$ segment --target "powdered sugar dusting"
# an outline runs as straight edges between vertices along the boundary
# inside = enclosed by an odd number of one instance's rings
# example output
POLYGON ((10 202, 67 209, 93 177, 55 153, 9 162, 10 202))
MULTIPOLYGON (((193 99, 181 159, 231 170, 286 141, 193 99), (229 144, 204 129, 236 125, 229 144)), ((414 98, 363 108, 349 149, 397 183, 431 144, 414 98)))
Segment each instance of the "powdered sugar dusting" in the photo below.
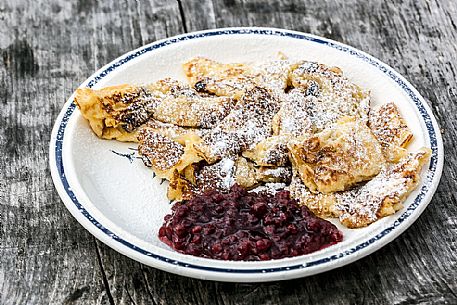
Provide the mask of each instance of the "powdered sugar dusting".
POLYGON ((155 169, 161 171, 168 170, 178 163, 184 152, 184 147, 180 144, 171 140, 170 139, 159 134, 146 129, 145 129, 140 132, 139 138, 141 143, 138 147, 138 150, 146 166, 151 166, 155 169))
POLYGON ((274 194, 279 191, 282 190, 283 190, 288 186, 284 183, 266 183, 266 184, 259 186, 251 190, 251 192, 262 193, 274 194))
POLYGON ((350 227, 358 227, 365 226, 375 221, 381 217, 392 214, 397 210, 401 208, 401 204, 406 197, 418 184, 420 179, 419 175, 423 164, 429 158, 429 152, 424 149, 415 153, 411 153, 396 164, 391 164, 384 168, 380 174, 362 186, 350 191, 342 193, 338 200, 337 208, 342 211, 340 218, 341 222, 350 227))
POLYGON ((235 174, 234 164, 235 164, 234 160, 226 158, 221 160, 221 174, 224 178, 222 182, 223 186, 227 189, 228 189, 235 183, 234 172, 235 174))
POLYGON ((214 189, 220 191, 228 191, 235 183, 235 163, 233 159, 226 158, 214 164, 210 165, 205 165, 201 167, 196 175, 196 184, 198 193, 202 193, 208 190, 214 189))
POLYGON ((264 89, 258 87, 246 92, 229 115, 220 122, 210 133, 203 137, 203 143, 195 145, 195 148, 203 154, 206 160, 212 161, 224 158, 230 158, 234 159, 241 151, 252 148, 259 142, 271 135, 271 123, 273 116, 279 109, 279 102, 275 99, 264 89))

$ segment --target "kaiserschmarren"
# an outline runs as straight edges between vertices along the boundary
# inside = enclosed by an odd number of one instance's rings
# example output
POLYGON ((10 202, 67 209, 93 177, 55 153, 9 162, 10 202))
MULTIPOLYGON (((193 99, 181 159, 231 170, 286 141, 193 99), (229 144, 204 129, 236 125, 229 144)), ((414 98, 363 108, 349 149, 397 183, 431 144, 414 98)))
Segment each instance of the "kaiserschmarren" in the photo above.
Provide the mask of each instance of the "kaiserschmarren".
POLYGON ((431 152, 427 147, 414 152, 407 151, 414 135, 394 102, 385 103, 373 109, 370 104, 370 92, 360 87, 345 76, 340 68, 304 60, 296 61, 281 56, 278 60, 256 63, 224 63, 201 57, 192 58, 182 65, 187 82, 167 78, 147 84, 126 84, 97 89, 83 88, 76 91, 74 100, 93 132, 100 138, 128 142, 138 142, 138 153, 144 164, 152 169, 156 175, 169 181, 167 195, 170 200, 189 200, 211 190, 228 193, 235 184, 252 191, 272 188, 289 190, 292 197, 320 217, 338 218, 342 224, 350 228, 364 227, 401 209, 406 198, 419 184, 422 167, 427 163, 431 152))

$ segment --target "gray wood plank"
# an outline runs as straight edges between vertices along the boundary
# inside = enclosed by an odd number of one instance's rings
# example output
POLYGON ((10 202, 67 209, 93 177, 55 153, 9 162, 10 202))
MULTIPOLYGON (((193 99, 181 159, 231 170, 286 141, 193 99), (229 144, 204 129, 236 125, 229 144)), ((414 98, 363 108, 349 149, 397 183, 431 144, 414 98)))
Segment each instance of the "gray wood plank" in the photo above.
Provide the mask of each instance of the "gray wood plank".
MULTIPOLYGON (((1 2, 0 35, 1 46, 0 79, 1 83, 0 138, 2 153, 0 160, 0 223, 0 304, 80 303, 107 304, 105 289, 101 280, 93 244, 93 237, 80 227, 64 208, 54 190, 48 167, 48 146, 52 122, 64 100, 73 89, 70 77, 77 81, 86 73, 71 64, 84 60, 75 55, 68 54, 69 46, 65 50, 60 43, 71 43, 69 31, 48 19, 36 20, 35 9, 23 3, 1 2), (50 36, 48 30, 62 40, 56 41, 50 36), (48 21, 50 26, 40 27, 40 22, 48 21), (69 62, 66 67, 61 67, 64 58, 69 62), (61 49, 60 58, 53 56, 61 49)), ((44 13, 51 16, 52 7, 43 8, 44 13)))
MULTIPOLYGON (((48 159, 48 147, 52 125, 63 104, 77 86, 98 68, 120 55, 147 42, 177 34, 181 26, 176 3, 165 1, 123 2, 113 1, 95 2, 82 0, 77 2, 8 0, 0 2, 0 145, 1 149, 0 168, 0 304, 109 304, 114 302, 109 291, 102 264, 94 238, 78 224, 66 210, 54 189, 49 172, 48 159)), ((123 261, 131 261, 123 257, 123 261)))
POLYGON ((457 6, 454 1, 343 1, 243 0, 116 1, 112 0, 95 2, 83 0, 77 2, 7 0, 0 2, 0 104, 0 146, 2 150, 0 161, 0 304, 299 304, 306 303, 333 304, 447 304, 457 303, 457 268, 456 147, 456 75, 457 49, 456 42, 457 6), (274 26, 314 33, 353 45, 385 61, 407 77, 429 101, 443 129, 446 153, 446 168, 439 188, 431 204, 417 222, 397 240, 374 254, 346 267, 308 278, 290 281, 260 284, 237 284, 212 282, 189 279, 144 266, 121 255, 91 237, 66 211, 52 186, 47 163, 47 147, 53 121, 65 100, 84 79, 99 67, 125 52, 154 40, 189 31, 209 28, 242 25, 274 26))

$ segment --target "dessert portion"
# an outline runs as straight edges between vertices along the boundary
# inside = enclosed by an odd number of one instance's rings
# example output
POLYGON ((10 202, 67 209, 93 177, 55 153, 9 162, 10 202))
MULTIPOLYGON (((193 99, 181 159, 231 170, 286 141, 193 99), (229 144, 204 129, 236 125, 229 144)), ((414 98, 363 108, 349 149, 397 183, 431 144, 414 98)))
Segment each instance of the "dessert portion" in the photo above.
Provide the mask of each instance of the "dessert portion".
POLYGON ((210 128, 217 122, 228 114, 235 103, 233 99, 226 97, 219 97, 199 93, 188 85, 168 78, 151 84, 138 86, 130 85, 122 85, 109 87, 98 90, 94 90, 87 88, 77 89, 74 100, 89 123, 93 131, 100 137, 106 139, 115 139, 121 141, 137 142, 138 132, 144 124, 153 118, 163 123, 169 123, 177 126, 186 127, 210 128))
POLYGON ((359 228, 364 227, 383 217, 391 215, 403 207, 402 203, 412 191, 416 188, 420 181, 420 173, 422 168, 429 158, 431 151, 427 148, 423 148, 414 153, 409 153, 397 163, 389 163, 384 166, 381 172, 371 180, 364 184, 355 187, 347 191, 342 192, 324 193, 313 193, 308 189, 300 178, 296 172, 289 187, 292 196, 308 207, 317 215, 324 217, 338 217, 342 224, 349 228, 359 228))
POLYGON ((81 111, 82 115, 88 120, 92 129, 98 137, 106 139, 116 139, 120 141, 137 141, 137 127, 145 123, 152 114, 154 110, 160 102, 159 96, 154 96, 152 91, 146 86, 119 85, 105 88, 98 90, 94 90, 87 88, 77 89, 74 101, 81 111))
POLYGON ((258 64, 249 65, 238 63, 222 63, 202 57, 196 57, 183 64, 183 69, 190 84, 198 91, 202 93, 209 93, 218 96, 227 96, 238 99, 247 91, 256 86, 264 88, 271 91, 285 91, 289 82, 289 73, 292 66, 290 62, 284 59, 258 64))
POLYGON ((358 183, 368 180, 380 173, 385 161, 381 150, 381 146, 367 125, 353 117, 344 117, 339 120, 333 126, 313 135, 307 136, 293 140, 288 145, 291 156, 292 163, 298 172, 305 185, 313 192, 329 193, 333 192, 346 190, 358 183))
POLYGON ((369 91, 363 89, 344 76, 341 69, 310 61, 294 61, 284 58, 263 63, 222 63, 196 56, 182 65, 189 84, 167 78, 147 85, 119 85, 98 90, 80 89, 76 90, 75 102, 97 136, 104 139, 139 142, 138 152, 146 166, 151 167, 157 176, 169 180, 167 195, 169 199, 177 201, 160 232, 161 239, 179 252, 221 259, 263 260, 305 254, 341 240, 341 232, 317 217, 336 218, 348 228, 361 228, 398 211, 407 197, 419 184, 420 173, 430 156, 430 149, 423 148, 415 152, 406 151, 413 135, 395 104, 391 102, 371 110, 369 91), (291 192, 280 191, 275 195, 266 192, 272 184, 291 192))
POLYGON ((197 154, 201 156, 209 163, 213 163, 223 158, 231 158, 232 160, 242 152, 253 148, 256 144, 270 136, 271 132, 271 125, 273 116, 279 109, 279 101, 267 90, 259 87, 255 87, 244 93, 228 116, 227 116, 207 134, 203 136, 201 142, 193 144, 197 154))
POLYGON ((422 167, 428 160, 430 153, 430 149, 422 149, 417 152, 410 153, 395 164, 390 164, 382 169, 380 174, 370 181, 363 185, 341 194, 337 206, 341 213, 339 217, 341 223, 350 228, 355 228, 364 227, 385 216, 391 215, 403 207, 402 203, 406 198, 418 185, 420 181, 420 172, 422 167))
POLYGON ((393 162, 397 162, 408 153, 407 152, 406 148, 412 139, 413 135, 407 126, 398 109, 394 103, 390 102, 379 107, 372 112, 369 119, 369 127, 381 145, 386 160, 393 162))
POLYGON ((172 208, 172 213, 164 217, 165 221, 159 232, 159 239, 179 252, 201 257, 225 260, 241 260, 254 261, 276 259, 301 255, 313 252, 339 242, 343 239, 342 232, 329 222, 317 217, 305 206, 300 207, 294 199, 290 198, 288 191, 280 191, 275 194, 249 192, 244 188, 235 185, 226 193, 222 193, 212 190, 196 196, 190 200, 176 203, 172 208))

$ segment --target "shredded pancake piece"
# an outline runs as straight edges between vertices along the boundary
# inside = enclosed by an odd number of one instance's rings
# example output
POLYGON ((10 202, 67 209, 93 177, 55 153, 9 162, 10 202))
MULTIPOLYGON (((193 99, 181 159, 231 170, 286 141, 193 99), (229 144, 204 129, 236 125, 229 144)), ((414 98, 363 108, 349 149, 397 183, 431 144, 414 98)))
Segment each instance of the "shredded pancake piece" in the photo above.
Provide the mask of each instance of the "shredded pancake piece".
POLYGON ((416 152, 408 154, 397 163, 386 163, 383 167, 382 171, 374 178, 366 183, 346 191, 329 193, 311 192, 302 181, 297 173, 294 174, 289 189, 292 197, 297 199, 301 204, 305 205, 317 215, 321 217, 338 217, 342 224, 350 228, 357 228, 364 227, 383 217, 391 215, 403 207, 402 203, 412 191, 416 188, 420 181, 420 173, 423 166, 428 160, 431 152, 429 148, 423 148, 416 152))
POLYGON ((325 65, 314 62, 305 61, 300 63, 293 65, 290 75, 290 79, 292 86, 306 91, 307 95, 312 95, 317 97, 324 96, 329 96, 342 102, 355 105, 364 103, 365 107, 369 107, 366 101, 369 97, 369 92, 362 89, 344 77, 341 69, 337 67, 329 67, 325 65))
POLYGON ((205 162, 190 165, 181 173, 175 171, 171 177, 167 195, 170 200, 179 200, 188 199, 198 194, 201 194, 209 190, 215 190, 225 192, 229 190, 235 183, 235 172, 236 170, 235 161, 225 158, 213 164, 208 164, 205 162))
POLYGON ((284 93, 284 90, 288 87, 289 79, 289 74, 291 71, 292 66, 291 62, 285 59, 270 61, 258 65, 254 65, 250 73, 253 77, 253 82, 258 86, 264 87, 274 93, 284 93))
POLYGON ((243 64, 225 64, 205 58, 200 57, 196 57, 183 64, 184 71, 190 83, 197 91, 209 93, 219 96, 228 96, 237 99, 243 95, 245 91, 253 87, 253 82, 252 78, 249 74, 250 66, 243 64))
POLYGON ((317 98, 317 101, 312 112, 315 114, 314 123, 319 131, 334 123, 342 116, 354 116, 366 122, 368 118, 370 103, 370 96, 368 91, 363 90, 343 76, 342 70, 337 67, 329 67, 325 65, 314 62, 305 61, 292 66, 290 76, 292 86, 305 92, 306 96, 313 96, 317 98))
POLYGON ((341 211, 336 207, 337 202, 337 198, 342 193, 336 192, 326 194, 319 192, 311 192, 304 184, 297 172, 294 172, 291 182, 288 188, 291 194, 291 197, 299 201, 300 204, 306 206, 315 214, 320 217, 326 218, 329 217, 338 217, 341 215, 341 211))
POLYGON ((87 88, 77 89, 75 95, 75 102, 81 111, 82 115, 88 120, 92 129, 97 136, 107 139, 116 139, 120 141, 136 141, 136 128, 146 122, 150 117, 157 106, 160 102, 158 95, 148 88, 141 86, 119 85, 98 90, 94 90, 87 88))
POLYGON ((262 182, 269 183, 290 183, 292 175, 292 171, 291 167, 287 166, 282 166, 280 167, 259 167, 257 170, 257 179, 262 182))
POLYGON ((230 114, 221 121, 218 125, 202 138, 202 142, 194 145, 195 150, 210 164, 215 162, 223 158, 228 158, 235 159, 238 154, 245 150, 251 149, 258 143, 271 135, 272 118, 279 109, 279 102, 265 89, 256 87, 245 93, 230 114))
POLYGON ((153 168, 157 175, 164 178, 169 178, 173 169, 178 163, 184 153, 184 147, 180 144, 155 132, 147 132, 146 130, 142 130, 139 135, 139 139, 140 143, 138 147, 139 154, 140 154, 145 165, 153 168))
POLYGON ((171 96, 166 96, 156 108, 153 115, 154 118, 162 122, 174 124, 178 126, 191 127, 211 128, 229 113, 235 103, 233 99, 226 97, 203 96, 192 90, 183 91, 183 94, 175 94, 171 96))
POLYGON ((175 171, 170 180, 168 196, 172 200, 178 200, 190 198, 197 194, 201 194, 206 191, 211 190, 216 190, 222 192, 227 192, 235 183, 247 189, 251 189, 263 183, 289 183, 291 178, 291 167, 279 167, 275 168, 269 167, 256 167, 254 163, 241 156, 234 160, 225 158, 213 164, 208 164, 204 161, 187 166, 182 172, 175 171))
POLYGON ((226 97, 217 97, 198 92, 187 85, 171 79, 165 79, 143 86, 122 85, 96 90, 85 88, 76 90, 75 101, 84 117, 88 120, 93 130, 99 137, 109 139, 116 139, 120 141, 136 141, 138 130, 153 117, 160 121, 186 127, 192 127, 209 128, 213 126, 229 113, 235 103, 233 99, 226 97))
POLYGON ((394 103, 387 103, 370 113, 369 124, 370 128, 380 143, 386 160, 393 162, 396 162, 407 154, 407 152, 405 148, 413 138, 413 136, 405 121, 394 103))
MULTIPOLYGON (((280 135, 297 137, 312 133, 315 131, 313 120, 316 110, 321 111, 314 105, 317 103, 316 98, 312 96, 308 96, 302 91, 298 89, 293 89, 287 93, 282 95, 283 98, 280 109, 273 119, 273 133, 276 135, 280 135)), ((325 124, 323 122, 319 124, 325 124)))
POLYGON ((252 150, 247 150, 242 153, 243 156, 255 162, 257 166, 284 166, 289 163, 288 150, 287 146, 288 138, 284 136, 271 136, 259 142, 258 142, 252 150))
POLYGON ((183 65, 185 73, 190 83, 197 91, 210 93, 219 96, 228 96, 238 100, 247 91, 256 86, 260 86, 268 90, 282 92, 287 88, 289 75, 291 68, 291 63, 286 60, 278 60, 272 61, 258 65, 234 64, 226 64, 200 57, 195 57, 183 65))
POLYGON ((190 134, 194 134, 201 137, 208 133, 210 129, 198 128, 183 127, 179 126, 169 123, 165 123, 157 120, 153 118, 150 118, 143 127, 143 129, 147 129, 154 132, 159 134, 165 137, 167 137, 173 140, 178 140, 185 135, 190 134))
POLYGON ((181 171, 189 165, 202 160, 198 156, 194 154, 191 148, 193 143, 199 139, 198 135, 191 131, 193 130, 180 127, 174 129, 167 127, 165 123, 160 124, 153 120, 150 120, 147 125, 138 132, 138 142, 139 140, 138 152, 145 165, 153 168, 158 177, 163 178, 170 179, 173 175, 175 171, 181 171))
POLYGON ((367 180, 378 174, 385 162, 380 145, 368 127, 360 121, 350 117, 346 117, 339 120, 335 126, 314 135, 298 140, 290 142, 289 145, 293 165, 298 171, 305 185, 313 192, 317 191, 327 193, 346 190, 357 183, 367 180))
POLYGON ((235 174, 235 180, 237 184, 245 188, 250 189, 256 186, 260 183, 258 176, 258 171, 254 163, 241 156, 235 162, 236 169, 235 174))
POLYGON ((423 148, 417 152, 408 154, 397 163, 390 164, 383 169, 380 174, 362 186, 342 194, 338 201, 337 208, 341 210, 340 221, 346 226, 350 228, 355 228, 367 226, 382 217, 393 214, 403 207, 402 203, 410 193, 416 188, 420 181, 420 173, 423 166, 428 160, 432 151, 427 148, 423 148))

